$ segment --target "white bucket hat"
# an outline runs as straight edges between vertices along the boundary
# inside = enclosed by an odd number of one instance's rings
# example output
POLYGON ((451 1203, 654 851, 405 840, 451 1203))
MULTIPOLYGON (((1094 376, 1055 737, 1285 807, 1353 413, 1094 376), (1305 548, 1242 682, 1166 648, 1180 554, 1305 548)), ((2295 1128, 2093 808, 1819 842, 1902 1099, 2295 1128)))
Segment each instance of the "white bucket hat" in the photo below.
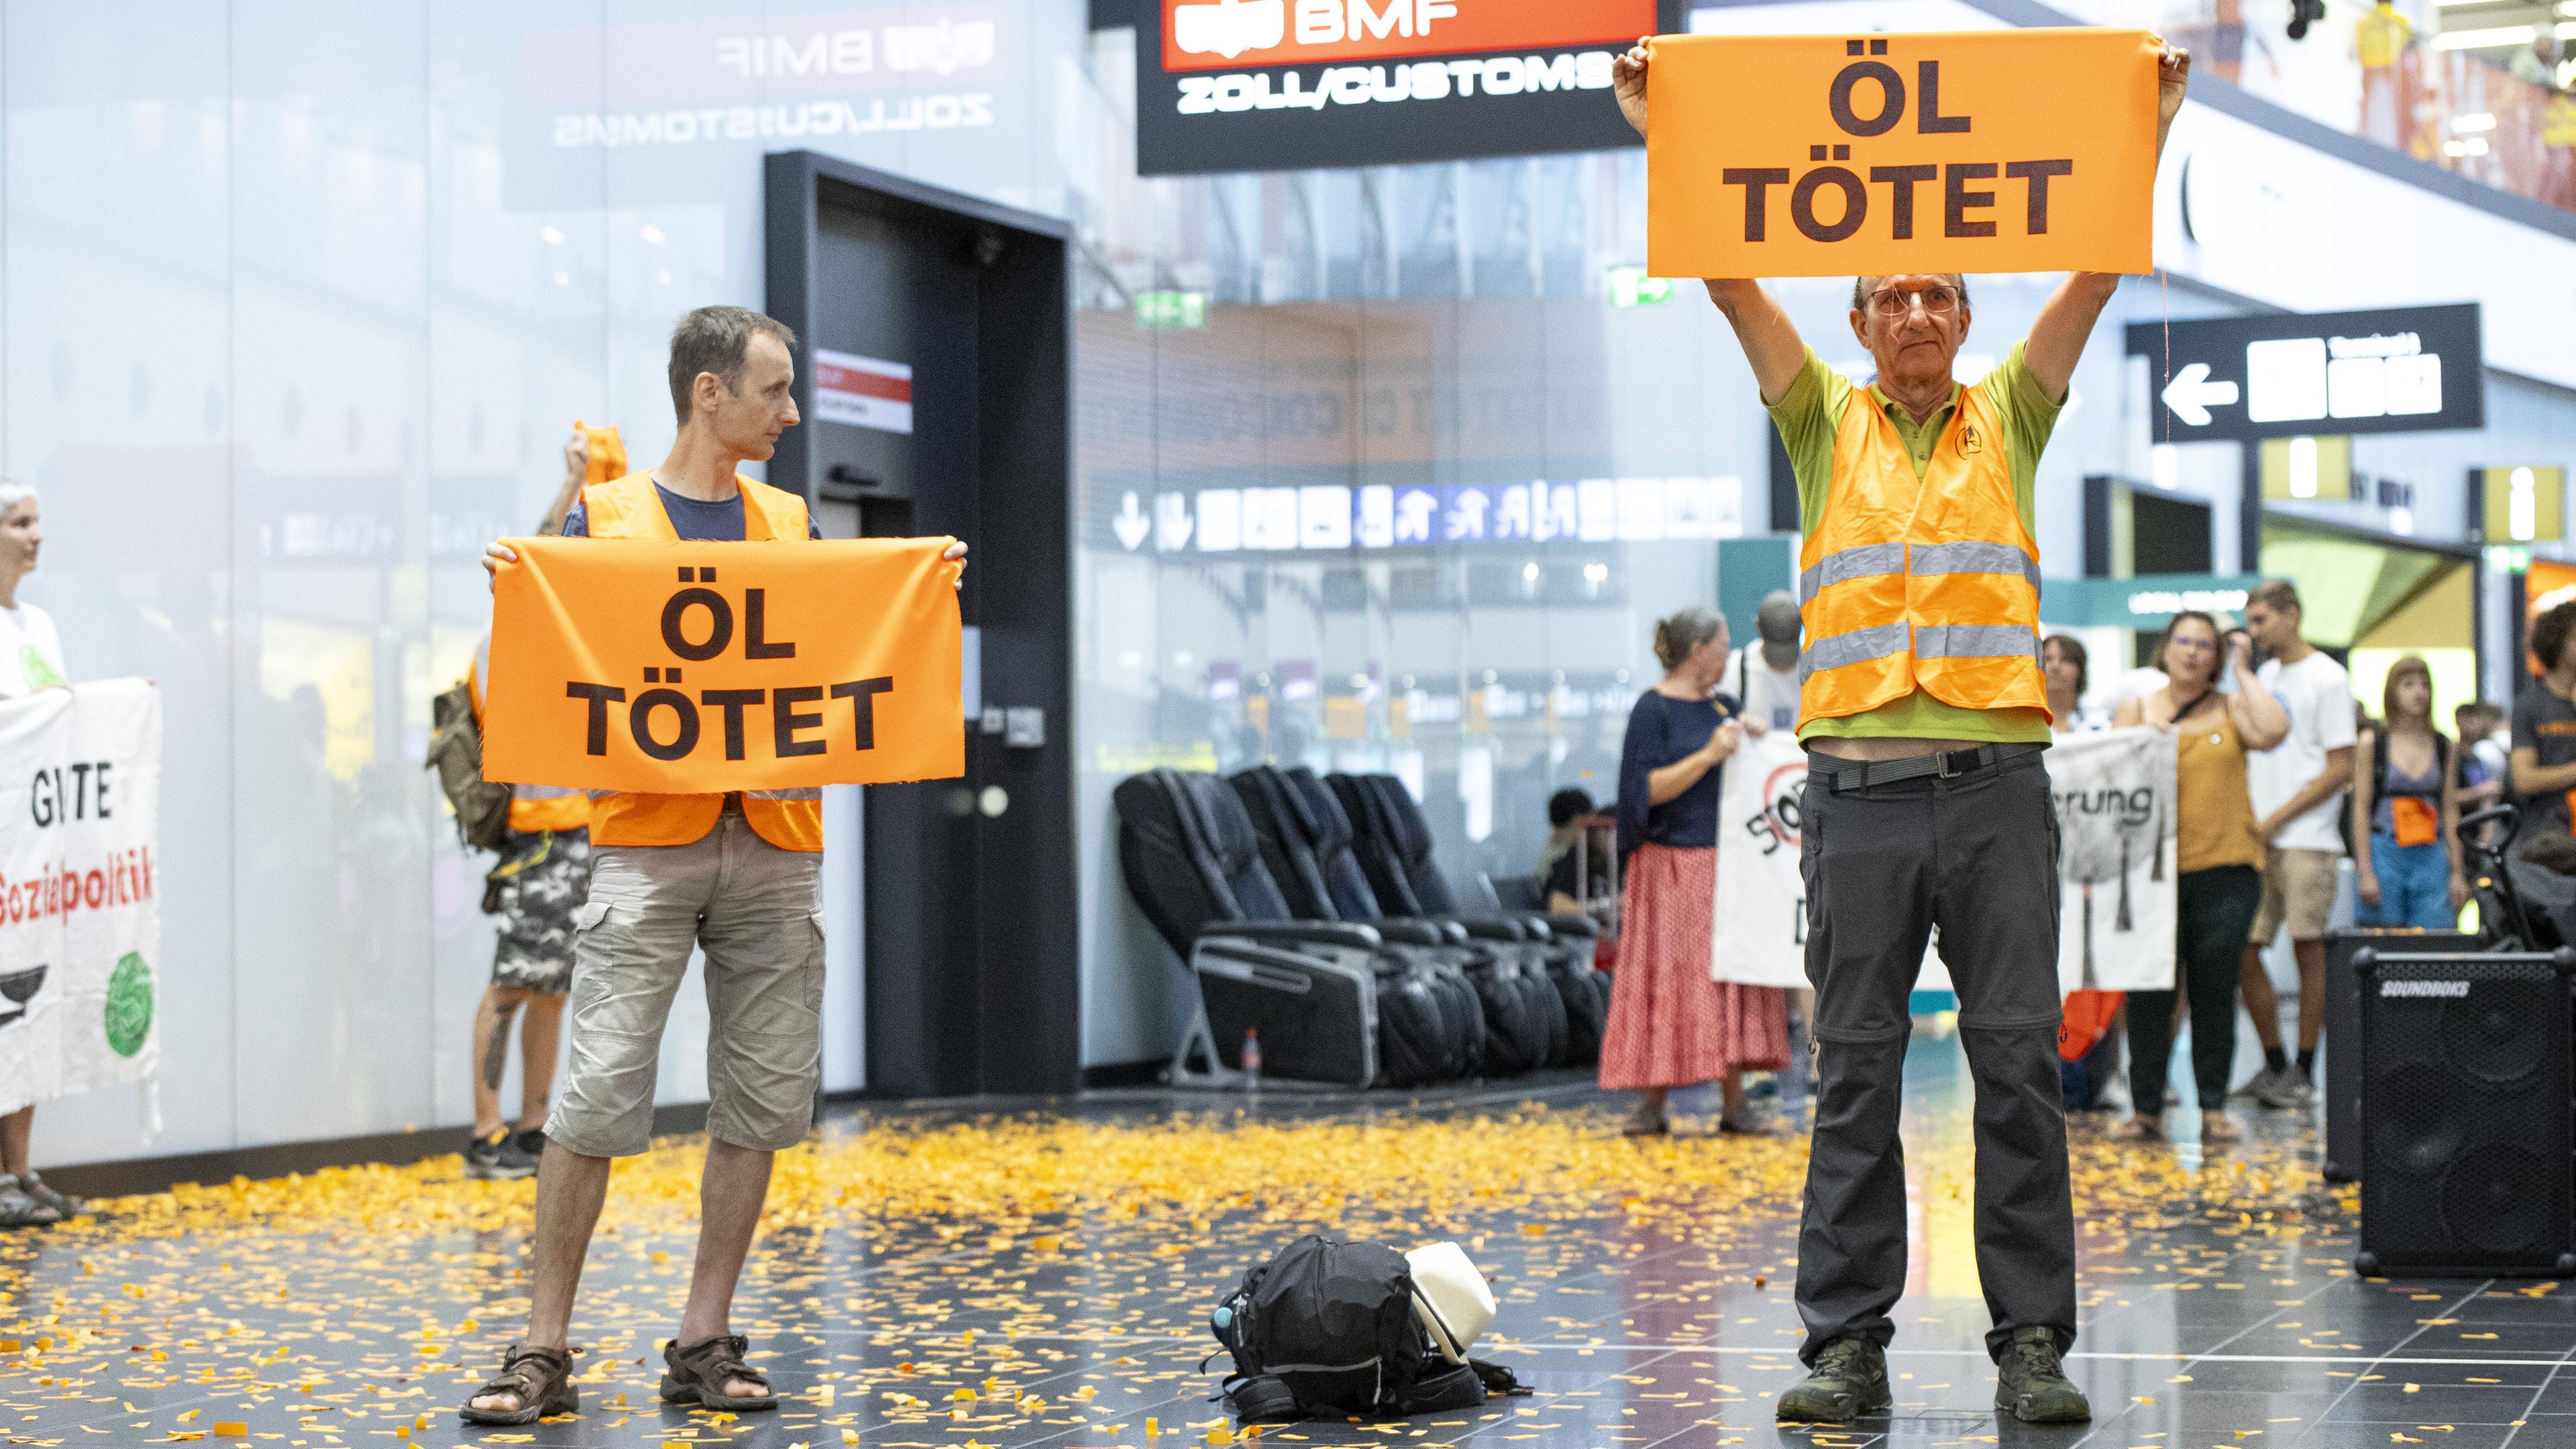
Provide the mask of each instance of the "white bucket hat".
POLYGON ((1419 1247, 1405 1254, 1412 1271, 1415 1310, 1438 1351, 1451 1363, 1465 1363, 1467 1352, 1494 1318, 1498 1304, 1488 1284, 1461 1247, 1452 1240, 1419 1247))

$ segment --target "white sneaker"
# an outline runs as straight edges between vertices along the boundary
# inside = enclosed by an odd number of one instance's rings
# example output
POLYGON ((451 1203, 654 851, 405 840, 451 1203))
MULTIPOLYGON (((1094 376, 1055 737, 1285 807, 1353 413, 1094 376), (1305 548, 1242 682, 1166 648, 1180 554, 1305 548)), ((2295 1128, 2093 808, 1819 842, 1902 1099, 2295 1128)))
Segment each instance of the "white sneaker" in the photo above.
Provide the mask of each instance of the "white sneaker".
POLYGON ((2313 1107, 2315 1088, 2293 1068, 2277 1074, 2266 1089, 2258 1093, 2258 1100, 2265 1106, 2276 1110, 2305 1111, 2313 1107))
POLYGON ((2277 1074, 2266 1065, 2228 1094, 2229 1101, 2264 1101, 2268 1095, 2278 1092, 2280 1079, 2291 1074, 2287 1068, 2277 1074))

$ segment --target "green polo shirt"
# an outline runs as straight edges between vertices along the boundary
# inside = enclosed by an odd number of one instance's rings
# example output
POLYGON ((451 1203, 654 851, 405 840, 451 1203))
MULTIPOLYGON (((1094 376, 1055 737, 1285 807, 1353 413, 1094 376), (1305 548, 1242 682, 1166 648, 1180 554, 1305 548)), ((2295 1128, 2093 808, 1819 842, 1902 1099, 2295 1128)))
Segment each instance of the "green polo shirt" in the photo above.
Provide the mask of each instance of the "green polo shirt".
MULTIPOLYGON (((1835 444, 1844 411, 1856 393, 1850 382, 1808 349, 1804 366, 1777 402, 1768 405, 1798 483, 1802 532, 1813 534, 1820 522, 1830 487, 1835 444)), ((2052 736, 2043 710, 1971 710, 1953 706, 1920 691, 1858 715, 1808 721, 1799 738, 1928 738, 2047 743, 2052 736)), ((2007 357, 1978 382, 2004 422, 2008 458, 2021 524, 2035 537, 2035 469, 2062 406, 2050 400, 2025 363, 2023 343, 2016 343, 2007 357)), ((1866 397, 1891 419, 1920 479, 1957 404, 1959 390, 1955 383, 1952 398, 1921 423, 1872 384, 1866 397)))

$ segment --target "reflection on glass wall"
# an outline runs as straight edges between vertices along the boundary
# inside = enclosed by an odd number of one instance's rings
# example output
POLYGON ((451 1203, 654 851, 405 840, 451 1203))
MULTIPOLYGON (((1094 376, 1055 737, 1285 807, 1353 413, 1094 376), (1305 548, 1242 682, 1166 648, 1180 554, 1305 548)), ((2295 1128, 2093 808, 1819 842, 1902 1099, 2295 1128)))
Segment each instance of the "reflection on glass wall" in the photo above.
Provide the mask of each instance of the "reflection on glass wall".
MULTIPOLYGON (((1644 279, 1642 154, 1632 152, 1362 170, 1132 182, 1134 206, 1096 223, 1077 316, 1079 600, 1084 820, 1104 819, 1116 781, 1150 766, 1230 772, 1265 762, 1398 775, 1424 806, 1453 880, 1525 874, 1537 868, 1549 792, 1575 784, 1608 801, 1630 702, 1659 675, 1648 644, 1656 616, 1716 600, 1718 540, 1766 527, 1767 444, 1757 408, 1708 406, 1714 392, 1750 400, 1741 354, 1705 301, 1644 279)), ((1162 950, 1132 924, 1104 829, 1089 833, 1086 1061, 1138 1060, 1167 1050, 1181 1004, 1162 950)))

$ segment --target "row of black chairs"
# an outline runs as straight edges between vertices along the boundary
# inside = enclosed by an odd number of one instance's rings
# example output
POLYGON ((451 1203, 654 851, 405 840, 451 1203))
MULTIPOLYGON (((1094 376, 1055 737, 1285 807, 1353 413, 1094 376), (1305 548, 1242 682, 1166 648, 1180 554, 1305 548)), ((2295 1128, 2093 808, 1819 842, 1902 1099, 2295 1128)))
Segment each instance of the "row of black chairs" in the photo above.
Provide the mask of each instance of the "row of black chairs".
POLYGON ((1353 1086, 1408 1086, 1473 1076, 1498 1076, 1596 1061, 1609 1004, 1609 979, 1592 967, 1598 929, 1588 917, 1505 910, 1490 902, 1465 907, 1435 865, 1429 824, 1399 778, 1262 766, 1229 777, 1160 768, 1125 780, 1114 791, 1123 871, 1132 897, 1194 979, 1201 1005, 1165 1076, 1179 1085, 1230 1085, 1240 1080, 1244 1042, 1257 1032, 1264 1072, 1275 1079, 1353 1086))

